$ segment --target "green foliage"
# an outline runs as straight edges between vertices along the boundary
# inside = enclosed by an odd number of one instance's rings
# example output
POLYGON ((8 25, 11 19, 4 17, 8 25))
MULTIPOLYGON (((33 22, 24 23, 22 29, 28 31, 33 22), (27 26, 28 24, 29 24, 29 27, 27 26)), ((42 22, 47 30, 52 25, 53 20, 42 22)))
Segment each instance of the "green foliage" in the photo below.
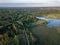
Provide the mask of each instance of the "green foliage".
POLYGON ((60 34, 58 32, 58 34, 53 30, 48 30, 50 29, 46 28, 46 26, 47 22, 45 21, 40 21, 42 20, 39 21, 34 17, 39 16, 47 16, 49 14, 60 14, 60 9, 59 8, 55 9, 57 8, 52 9, 54 8, 50 9, 52 8, 48 9, 50 8, 45 9, 47 8, 41 8, 43 9, 37 8, 38 9, 34 8, 25 8, 27 9, 23 8, 24 9, 0 9, 0 44, 3 45, 53 45, 51 44, 55 45, 53 44, 57 45, 55 44, 60 45, 56 43, 59 43, 60 38, 60 34), (46 24, 44 25, 45 27, 42 27, 42 23, 43 24, 46 24), (41 24, 41 26, 39 26, 39 28, 38 25, 41 24), (36 26, 37 28, 38 26, 38 28, 36 30, 36 26))
MULTIPOLYGON (((2 23, 1 26, 3 26, 0 30, 1 33, 0 33, 1 35, 4 36, 4 35, 6 33, 8 37, 5 38, 8 38, 7 41, 6 40, 4 40, 6 45, 10 44, 9 45, 30 45, 30 43, 33 43, 31 41, 28 40, 33 40, 28 38, 32 38, 32 37, 30 37, 31 35, 28 34, 32 31, 30 31, 32 29, 31 27, 33 27, 32 24, 37 21, 35 17, 30 15, 20 15, 20 12, 18 13, 14 11, 13 12, 10 12, 10 10, 7 11, 7 10, 3 11, 2 9, 1 13, 4 12, 4 16, 3 15, 1 15, 2 18, 1 18, 1 21, 0 21, 2 23), (5 22, 9 22, 6 24, 5 22), (7 15, 5 15, 6 13, 7 15), (3 24, 4 22, 5 24, 3 24), (9 13, 9 16, 8 16, 9 13), (9 12, 7 13, 7 12, 9 12), (5 17, 5 16, 7 16, 5 17), (6 11, 6 12, 5 11, 6 11), (24 44, 23 44, 24 43, 24 44)), ((2 38, 3 39, 3 38, 2 38)))

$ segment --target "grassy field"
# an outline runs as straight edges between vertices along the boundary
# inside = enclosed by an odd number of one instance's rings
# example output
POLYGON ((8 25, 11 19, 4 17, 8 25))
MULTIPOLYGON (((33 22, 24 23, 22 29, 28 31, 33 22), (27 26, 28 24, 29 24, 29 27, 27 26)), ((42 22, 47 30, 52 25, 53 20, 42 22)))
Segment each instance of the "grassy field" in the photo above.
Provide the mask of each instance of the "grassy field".
POLYGON ((55 28, 57 29, 53 28, 55 29, 50 29, 43 25, 44 26, 39 26, 41 25, 38 26, 34 28, 33 27, 32 33, 37 36, 40 42, 40 45, 60 45, 60 29, 55 28))
POLYGON ((47 14, 49 15, 43 17, 54 19, 60 19, 60 14, 47 14), (52 15, 52 16, 51 17, 51 15, 52 15))

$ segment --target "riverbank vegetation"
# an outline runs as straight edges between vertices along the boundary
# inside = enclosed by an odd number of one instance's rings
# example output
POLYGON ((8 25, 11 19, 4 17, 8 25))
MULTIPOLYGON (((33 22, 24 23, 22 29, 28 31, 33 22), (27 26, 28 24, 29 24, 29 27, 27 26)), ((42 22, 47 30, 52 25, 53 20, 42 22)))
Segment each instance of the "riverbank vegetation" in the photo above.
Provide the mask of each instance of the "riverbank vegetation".
POLYGON ((46 21, 42 20, 40 20, 36 19, 36 16, 42 16, 40 17, 44 16, 44 17, 56 19, 60 19, 60 8, 21 8, 17 9, 13 8, 15 9, 0 9, 0 45, 60 45, 60 28, 53 28, 51 29, 46 26, 46 24, 48 24, 46 21))

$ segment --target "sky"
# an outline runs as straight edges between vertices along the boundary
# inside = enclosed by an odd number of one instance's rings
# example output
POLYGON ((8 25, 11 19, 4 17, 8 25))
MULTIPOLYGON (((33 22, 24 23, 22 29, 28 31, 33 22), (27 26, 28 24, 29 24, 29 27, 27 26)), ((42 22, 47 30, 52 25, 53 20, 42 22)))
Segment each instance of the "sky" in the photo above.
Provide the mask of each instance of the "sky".
POLYGON ((23 6, 60 6, 60 0, 0 0, 0 7, 3 6, 16 6, 14 5, 18 6, 20 5, 23 6), (11 3, 21 3, 19 4, 9 4, 11 3), (26 3, 30 3, 31 4, 26 4, 26 3), (20 4, 23 3, 25 4, 20 4), (36 4, 35 5, 35 3, 36 3, 36 4))
POLYGON ((59 2, 60 0, 0 0, 0 3, 42 3, 53 2, 59 2))

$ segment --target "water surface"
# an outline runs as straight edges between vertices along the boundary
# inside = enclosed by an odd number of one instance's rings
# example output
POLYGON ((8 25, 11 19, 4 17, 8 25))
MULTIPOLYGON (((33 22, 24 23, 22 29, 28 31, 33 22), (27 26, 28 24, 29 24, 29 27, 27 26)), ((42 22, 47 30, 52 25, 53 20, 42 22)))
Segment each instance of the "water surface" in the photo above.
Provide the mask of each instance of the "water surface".
POLYGON ((43 17, 36 17, 36 18, 47 21, 48 22, 47 27, 48 25, 48 28, 56 27, 60 27, 60 20, 56 19, 52 19, 43 17))

